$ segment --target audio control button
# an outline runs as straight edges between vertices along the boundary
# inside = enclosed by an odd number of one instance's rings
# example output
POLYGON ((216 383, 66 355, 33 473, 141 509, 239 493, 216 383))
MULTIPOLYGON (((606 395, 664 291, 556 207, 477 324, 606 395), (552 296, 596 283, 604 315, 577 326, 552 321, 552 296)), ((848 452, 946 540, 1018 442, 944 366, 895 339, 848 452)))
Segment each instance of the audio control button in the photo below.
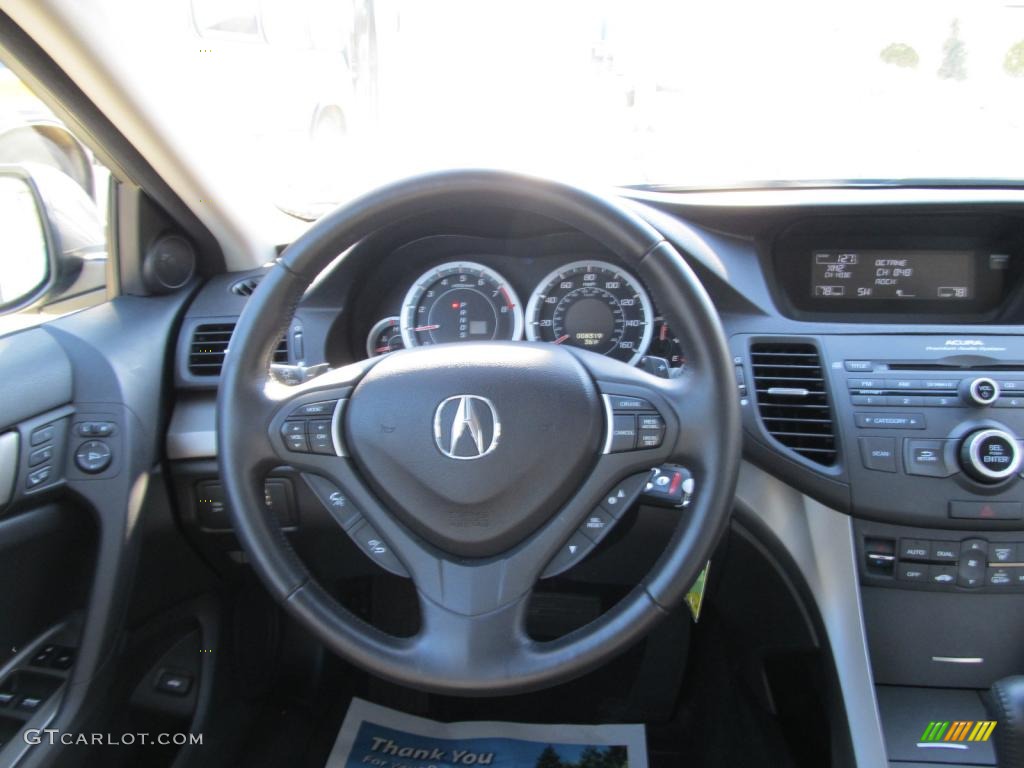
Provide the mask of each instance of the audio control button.
POLYGON ((962 393, 964 400, 970 404, 981 406, 987 406, 993 404, 1000 397, 1000 388, 998 383, 993 379, 986 377, 981 377, 965 381, 965 385, 962 393))
POLYGON ((905 449, 904 460, 907 474, 930 477, 950 477, 956 470, 948 466, 945 457, 945 441, 932 439, 905 439, 904 444, 905 449))
POLYGON ((1001 429, 982 429, 971 433, 962 443, 960 453, 960 462, 964 471, 975 480, 985 483, 997 483, 1012 477, 1021 466, 1021 449, 1013 435, 1001 429))
POLYGON ((891 437, 860 437, 859 442, 862 461, 865 468, 871 470, 893 473, 897 472, 896 449, 896 439, 891 437))

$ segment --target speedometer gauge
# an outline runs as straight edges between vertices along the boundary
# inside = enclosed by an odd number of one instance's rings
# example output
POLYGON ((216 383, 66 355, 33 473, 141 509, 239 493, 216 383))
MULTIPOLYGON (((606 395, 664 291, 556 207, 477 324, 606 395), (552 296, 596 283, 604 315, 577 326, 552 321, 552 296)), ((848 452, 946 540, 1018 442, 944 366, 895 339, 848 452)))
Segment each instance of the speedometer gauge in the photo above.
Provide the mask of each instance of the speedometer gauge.
POLYGON ((407 347, 439 343, 481 340, 518 340, 523 333, 523 313, 516 293, 501 275, 485 266, 472 262, 451 262, 432 269, 420 277, 405 295, 400 320, 402 339, 407 347))
POLYGON ((650 343, 653 330, 653 310, 647 294, 637 279, 612 264, 598 261, 580 261, 565 265, 547 276, 533 293, 527 307, 527 335, 530 340, 567 344, 600 353, 630 364, 636 364, 650 343))

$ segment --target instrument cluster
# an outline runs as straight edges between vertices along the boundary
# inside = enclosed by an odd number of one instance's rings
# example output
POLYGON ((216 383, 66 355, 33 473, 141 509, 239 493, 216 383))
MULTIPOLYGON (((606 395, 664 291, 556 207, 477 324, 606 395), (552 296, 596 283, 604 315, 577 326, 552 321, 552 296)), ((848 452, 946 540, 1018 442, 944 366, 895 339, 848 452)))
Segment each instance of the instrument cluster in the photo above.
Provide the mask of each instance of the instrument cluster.
POLYGON ((567 345, 587 349, 645 369, 654 374, 668 376, 685 367, 685 355, 679 340, 656 311, 645 288, 635 276, 611 262, 588 259, 563 264, 542 278, 523 305, 511 282, 496 270, 472 260, 449 261, 429 268, 412 283, 404 295, 398 315, 378 320, 370 330, 366 344, 367 355, 376 356, 404 348, 441 343, 524 339, 567 345))

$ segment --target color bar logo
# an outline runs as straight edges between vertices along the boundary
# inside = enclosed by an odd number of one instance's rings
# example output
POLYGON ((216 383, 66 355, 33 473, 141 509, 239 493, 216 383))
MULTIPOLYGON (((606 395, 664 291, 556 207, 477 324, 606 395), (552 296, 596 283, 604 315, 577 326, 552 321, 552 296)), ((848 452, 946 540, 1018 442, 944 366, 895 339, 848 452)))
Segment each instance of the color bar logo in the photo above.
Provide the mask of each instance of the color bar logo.
POLYGON ((931 721, 925 729, 917 745, 919 748, 932 747, 958 749, 967 749, 967 745, 959 742, 981 742, 988 741, 997 723, 996 721, 931 721))

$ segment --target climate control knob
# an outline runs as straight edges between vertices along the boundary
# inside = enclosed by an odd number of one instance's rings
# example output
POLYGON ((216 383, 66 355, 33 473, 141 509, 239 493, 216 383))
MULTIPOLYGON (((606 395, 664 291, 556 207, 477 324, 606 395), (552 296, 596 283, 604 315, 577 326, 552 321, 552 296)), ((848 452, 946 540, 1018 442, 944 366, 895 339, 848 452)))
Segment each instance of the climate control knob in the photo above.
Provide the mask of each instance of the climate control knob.
POLYGON ((1019 470, 1021 463, 1021 451, 1016 439, 1013 435, 1002 429, 982 429, 969 434, 964 440, 960 449, 960 464, 966 474, 982 483, 997 483, 1012 477, 1019 470))
POLYGON ((1000 395, 1000 387, 996 381, 987 376, 966 380, 962 386, 962 397, 968 404, 979 406, 987 406, 996 402, 1000 395))

